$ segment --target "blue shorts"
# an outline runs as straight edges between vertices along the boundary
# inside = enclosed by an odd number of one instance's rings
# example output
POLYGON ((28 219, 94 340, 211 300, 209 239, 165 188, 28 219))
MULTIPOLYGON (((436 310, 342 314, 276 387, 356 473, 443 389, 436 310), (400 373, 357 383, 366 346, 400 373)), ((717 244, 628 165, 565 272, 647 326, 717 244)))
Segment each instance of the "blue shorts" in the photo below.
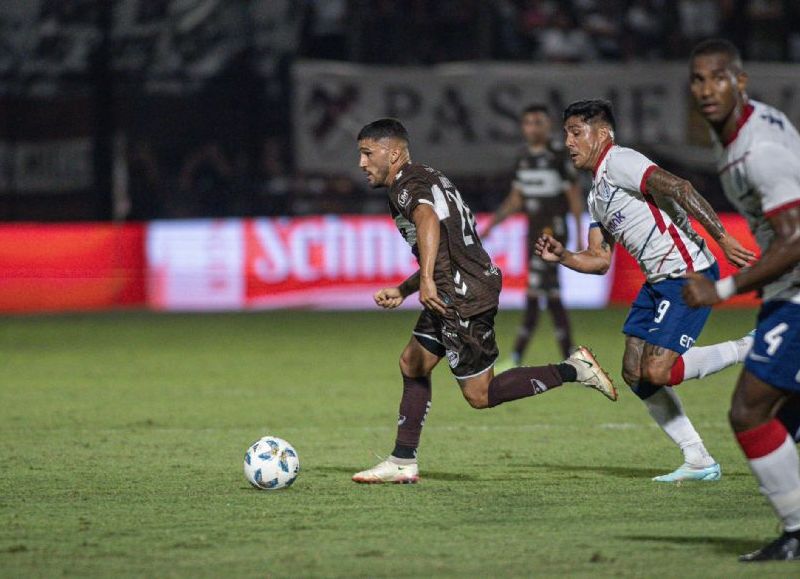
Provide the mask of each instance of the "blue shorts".
POLYGON ((800 305, 785 301, 776 301, 763 304, 759 312, 755 337, 753 346, 745 362, 745 369, 771 386, 795 393, 800 393, 800 325, 800 305))
MULTIPOLYGON (((623 328, 624 334, 642 339, 649 344, 657 345, 681 354, 693 346, 704 326, 711 312, 711 307, 692 308, 685 304, 682 295, 682 289, 687 282, 685 278, 663 280, 653 284, 645 282, 633 303, 623 328)), ((714 282, 719 279, 719 266, 715 262, 711 267, 699 272, 714 282)))

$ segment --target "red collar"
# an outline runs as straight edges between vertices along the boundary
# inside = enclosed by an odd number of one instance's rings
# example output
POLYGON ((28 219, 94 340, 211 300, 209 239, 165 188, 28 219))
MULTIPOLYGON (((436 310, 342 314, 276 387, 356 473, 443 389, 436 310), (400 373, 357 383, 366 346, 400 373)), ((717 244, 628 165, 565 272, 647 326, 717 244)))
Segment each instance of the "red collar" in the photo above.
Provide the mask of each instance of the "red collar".
POLYGON ((754 111, 754 106, 751 104, 747 104, 745 107, 743 112, 739 118, 737 119, 735 131, 733 133, 723 144, 724 147, 727 147, 735 141, 741 129, 750 117, 754 111))
POLYGON ((601 153, 593 169, 593 176, 595 176, 599 167, 614 144, 613 142, 609 142, 605 147, 601 153))

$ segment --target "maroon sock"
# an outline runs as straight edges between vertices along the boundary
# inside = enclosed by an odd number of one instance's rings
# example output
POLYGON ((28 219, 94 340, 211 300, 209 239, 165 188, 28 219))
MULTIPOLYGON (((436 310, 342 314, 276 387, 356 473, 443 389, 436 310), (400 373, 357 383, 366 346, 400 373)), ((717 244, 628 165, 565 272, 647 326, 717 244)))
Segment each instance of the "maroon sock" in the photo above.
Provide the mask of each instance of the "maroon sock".
POLYGON ((515 363, 519 363, 526 349, 536 327, 538 321, 539 311, 539 304, 538 297, 534 297, 528 296, 527 303, 522 325, 519 330, 513 349, 512 354, 515 363))
POLYGON ((403 375, 403 393, 400 405, 396 443, 396 449, 413 450, 414 456, 419 443, 422 429, 431 404, 431 381, 429 376, 416 378, 407 377, 403 375))
POLYGON ((547 297, 547 307, 551 314, 555 330, 555 334, 561 350, 563 358, 567 358, 573 345, 571 335, 571 329, 567 313, 560 298, 558 297, 547 297))
POLYGON ((494 377, 489 384, 488 393, 489 407, 493 407, 506 402, 540 394, 560 385, 564 382, 557 366, 553 365, 546 366, 513 368, 494 377))

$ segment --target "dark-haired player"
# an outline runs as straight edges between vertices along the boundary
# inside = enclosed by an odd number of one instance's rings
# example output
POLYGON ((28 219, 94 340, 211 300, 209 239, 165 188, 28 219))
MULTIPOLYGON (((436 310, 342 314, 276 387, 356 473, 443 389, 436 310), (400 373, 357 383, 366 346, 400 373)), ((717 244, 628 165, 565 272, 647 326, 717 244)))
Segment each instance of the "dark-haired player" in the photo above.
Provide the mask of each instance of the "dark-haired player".
POLYGON ((800 222, 800 134, 781 111, 746 97, 747 78, 737 49, 727 41, 713 39, 696 45, 690 60, 690 87, 695 104, 712 129, 722 185, 728 199, 747 220, 762 252, 761 257, 752 267, 713 283, 693 276, 685 288, 687 304, 703 307, 721 302, 736 294, 759 289, 763 290, 763 303, 759 313, 754 344, 736 386, 730 412, 730 423, 763 493, 771 504, 783 526, 783 535, 761 549, 741 557, 741 561, 800 560, 800 463, 795 442, 800 431, 800 222))
POLYGON ((496 212, 483 235, 487 236, 494 227, 516 212, 524 211, 528 218, 528 254, 529 266, 526 310, 509 360, 504 366, 511 367, 519 365, 538 322, 540 298, 543 298, 552 317, 557 340, 563 356, 567 357, 572 347, 572 340, 568 315, 561 300, 557 265, 543 261, 534 251, 535 242, 541 232, 547 232, 564 244, 567 240, 567 227, 566 216, 568 212, 573 215, 576 231, 580 232, 583 204, 575 170, 565 152, 552 148, 552 123, 546 105, 534 104, 525 108, 521 114, 520 125, 526 144, 516 163, 515 178, 510 192, 496 212))
POLYGON ((477 233, 473 216, 451 181, 436 169, 410 161, 408 133, 400 122, 393 119, 381 119, 364 126, 358 136, 360 166, 372 188, 387 187, 389 208, 398 228, 419 261, 419 271, 397 287, 382 289, 374 295, 376 304, 387 309, 397 308, 411 293, 419 292, 419 300, 424 307, 409 342, 400 357, 403 388, 395 447, 390 457, 374 467, 353 475, 353 481, 361 483, 409 483, 418 481, 417 447, 431 400, 431 371, 445 356, 467 402, 473 407, 480 409, 543 393, 567 382, 578 382, 598 390, 614 401, 617 395, 611 380, 586 348, 580 347, 562 363, 539 367, 519 367, 494 376, 493 367, 498 354, 494 331, 494 322, 501 286, 501 273, 483 248, 477 233))
POLYGON ((701 377, 742 361, 753 339, 749 338, 703 347, 692 347, 709 316, 710 308, 692 309, 685 304, 681 295, 687 273, 695 272, 712 281, 719 278, 718 266, 705 241, 690 225, 687 213, 701 223, 720 246, 729 260, 737 266, 744 266, 754 255, 726 233, 717 215, 690 183, 669 173, 635 150, 614 144, 615 121, 610 103, 602 99, 574 102, 563 112, 567 151, 577 169, 592 172, 594 181, 587 201, 592 221, 586 251, 572 253, 551 235, 541 235, 535 249, 545 260, 560 263, 578 272, 603 274, 609 269, 614 244, 619 241, 636 260, 647 279, 634 302, 623 328, 626 340, 623 364, 623 379, 643 401, 652 417, 683 453, 684 463, 673 472, 652 479, 661 483, 692 480, 711 481, 721 478, 721 469, 706 449, 699 435, 685 413, 675 390, 664 385, 673 386, 687 379, 701 377))

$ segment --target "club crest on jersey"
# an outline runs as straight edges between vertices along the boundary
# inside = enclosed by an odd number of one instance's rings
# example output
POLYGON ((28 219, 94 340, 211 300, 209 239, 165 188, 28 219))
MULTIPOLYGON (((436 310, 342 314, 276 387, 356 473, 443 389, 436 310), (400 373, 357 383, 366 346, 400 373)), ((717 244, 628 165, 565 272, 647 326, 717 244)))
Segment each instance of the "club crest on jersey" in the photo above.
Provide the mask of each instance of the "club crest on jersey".
POLYGON ((406 207, 409 203, 411 199, 410 195, 407 189, 403 189, 401 193, 399 194, 398 199, 398 205, 401 207, 406 207))
POLYGON ((446 352, 446 356, 448 360, 449 365, 451 369, 456 367, 460 361, 460 357, 457 351, 447 350, 446 352))
POLYGON ((611 190, 609 185, 607 181, 603 178, 598 185, 596 189, 596 195, 600 200, 607 201, 611 198, 611 190))

